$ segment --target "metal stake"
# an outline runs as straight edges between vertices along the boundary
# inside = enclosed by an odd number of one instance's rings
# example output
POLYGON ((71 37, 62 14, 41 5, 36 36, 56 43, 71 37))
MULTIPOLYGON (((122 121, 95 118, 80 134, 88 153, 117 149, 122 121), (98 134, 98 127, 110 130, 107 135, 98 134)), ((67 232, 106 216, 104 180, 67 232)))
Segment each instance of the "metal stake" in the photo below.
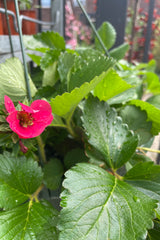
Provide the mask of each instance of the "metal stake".
POLYGON ((12 57, 14 57, 13 42, 12 43, 11 31, 10 27, 9 18, 7 10, 7 4, 6 0, 4 0, 5 12, 6 19, 7 23, 8 32, 10 45, 12 57))
POLYGON ((17 18, 17 22, 19 34, 20 44, 21 46, 22 56, 24 68, 24 71, 26 86, 28 98, 30 100, 32 99, 31 95, 31 91, 29 81, 29 76, 28 72, 27 63, 25 58, 25 54, 23 40, 22 31, 20 21, 19 10, 18 5, 18 1, 16 0, 14 0, 15 4, 16 14, 17 18))
POLYGON ((107 56, 110 57, 110 55, 101 38, 95 27, 87 13, 83 6, 79 0, 77 0, 78 3, 81 9, 89 23, 99 42, 104 50, 107 56))

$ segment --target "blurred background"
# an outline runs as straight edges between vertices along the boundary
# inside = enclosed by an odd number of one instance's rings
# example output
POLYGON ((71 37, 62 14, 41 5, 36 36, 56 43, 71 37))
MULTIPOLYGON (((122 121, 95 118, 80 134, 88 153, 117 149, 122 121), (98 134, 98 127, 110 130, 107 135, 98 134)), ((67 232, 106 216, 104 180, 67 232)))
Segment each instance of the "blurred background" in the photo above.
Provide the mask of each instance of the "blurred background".
MULTIPOLYGON (((160 0, 81 0, 82 3, 92 22, 96 26, 97 30, 103 22, 108 21, 113 25, 116 31, 117 35, 116 41, 114 47, 118 46, 125 42, 129 44, 130 48, 125 57, 130 62, 136 61, 141 62, 146 62, 154 58, 157 63, 157 71, 160 71, 160 0)), ((32 22, 32 27, 30 26, 31 22, 24 18, 22 24, 23 34, 27 35, 49 30, 53 30, 58 32, 65 37, 67 46, 74 49, 78 46, 87 46, 93 44, 93 33, 91 28, 79 5, 77 0, 19 0, 19 5, 20 13, 23 17, 25 15, 42 22, 38 23, 32 22), (32 15, 28 15, 32 13, 32 15)), ((1 12, 0 15, 0 35, 9 35, 8 31, 5 14, 1 12)), ((7 0, 7 9, 15 13, 14 0, 7 0)), ((10 28, 13 24, 13 30, 11 29, 11 35, 17 35, 12 18, 10 15, 10 28)), ((4 8, 4 0, 0 0, 0 5, 1 9, 4 8)), ((0 42, 1 44, 1 37, 0 42)))

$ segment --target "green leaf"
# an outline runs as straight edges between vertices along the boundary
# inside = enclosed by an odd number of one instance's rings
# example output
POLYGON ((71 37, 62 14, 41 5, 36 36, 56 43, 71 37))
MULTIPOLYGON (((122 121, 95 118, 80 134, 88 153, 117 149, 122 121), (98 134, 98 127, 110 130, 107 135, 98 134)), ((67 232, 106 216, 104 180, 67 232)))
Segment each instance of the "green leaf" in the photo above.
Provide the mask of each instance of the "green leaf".
POLYGON ((141 110, 145 110, 147 114, 148 118, 147 120, 150 121, 152 121, 152 128, 151 132, 153 135, 157 135, 160 131, 160 120, 159 122, 160 116, 160 110, 154 106, 147 102, 146 102, 139 100, 132 100, 128 103, 131 105, 134 105, 141 108, 141 110))
POLYGON ((5 132, 11 132, 11 130, 8 124, 7 125, 7 121, 6 123, 0 123, 0 133, 5 132))
POLYGON ((137 65, 133 67, 137 70, 146 70, 148 72, 155 72, 156 68, 156 61, 153 59, 148 62, 146 63, 140 63, 136 64, 137 65))
MULTIPOLYGON (((42 83, 43 71, 41 70, 39 66, 35 66, 32 70, 31 73, 31 77, 35 85, 38 89, 38 91, 40 87, 41 89, 42 83)), ((37 92, 36 93, 37 95, 37 92)), ((34 96, 35 98, 35 95, 34 96)))
POLYGON ((42 181, 43 175, 41 169, 35 161, 31 159, 26 160, 25 157, 21 157, 17 158, 6 152, 5 151, 4 155, 0 155, 0 197, 1 195, 0 202, 0 206, 1 208, 10 209, 27 201, 30 195, 34 193, 40 185, 42 181))
POLYGON ((67 127, 63 121, 62 118, 55 114, 53 114, 54 116, 54 118, 51 124, 50 125, 50 126, 57 127, 62 127, 66 128, 67 127))
POLYGON ((83 162, 88 162, 89 160, 89 158, 85 155, 84 151, 85 150, 80 148, 76 148, 67 153, 64 159, 64 164, 67 169, 71 168, 73 166, 78 163, 83 162))
POLYGON ((28 54, 30 53, 26 54, 31 58, 33 62, 35 62, 39 67, 41 59, 43 57, 39 56, 38 56, 34 54, 28 54))
MULTIPOLYGON (((138 180, 149 182, 156 182, 160 184, 160 166, 158 165, 154 165, 154 162, 141 162, 137 164, 128 172, 126 174, 124 177, 125 180, 134 181, 140 181, 138 180)), ((145 184, 146 186, 148 185, 146 184, 145 184)), ((158 190, 158 187, 157 188, 158 190)))
MULTIPOLYGON (((113 46, 116 40, 116 32, 114 27, 108 22, 103 22, 99 29, 98 28, 98 32, 104 44, 108 50, 113 46)), ((97 38, 95 38, 95 45, 97 49, 102 50, 102 47, 99 42, 97 38)))
POLYGON ((138 86, 142 84, 142 80, 140 76, 140 71, 137 69, 139 65, 135 66, 130 64, 126 61, 124 60, 120 60, 117 65, 117 71, 120 76, 128 83, 133 85, 138 86))
POLYGON ((23 35, 23 40, 25 47, 31 50, 39 51, 40 52, 45 53, 46 50, 49 50, 48 46, 45 44, 41 42, 34 37, 34 35, 23 35))
POLYGON ((49 203, 45 202, 34 202, 30 201, 20 206, 8 211, 1 212, 0 215, 0 239, 3 240, 16 240, 27 240, 31 239, 44 240, 44 239, 51 240, 58 240, 58 230, 56 229, 58 213, 57 212, 49 203))
POLYGON ((158 229, 153 229, 149 231, 147 236, 147 240, 159 240, 160 232, 160 228, 158 229))
POLYGON ((160 186, 160 166, 156 165, 155 166, 153 162, 146 162, 142 163, 142 162, 135 165, 135 166, 128 171, 124 177, 124 180, 128 183, 132 185, 150 197, 159 201, 159 206, 157 210, 160 211, 160 190, 159 192, 160 186))
POLYGON ((61 184, 62 178, 64 171, 63 166, 60 160, 55 158, 53 159, 51 159, 44 167, 44 182, 48 189, 49 188, 53 190, 57 189, 60 185, 61 184))
POLYGON ((11 133, 0 133, 0 146, 2 146, 6 145, 6 147, 9 143, 13 142, 11 138, 12 134, 11 136, 11 133))
POLYGON ((63 208, 60 214, 60 225, 59 223, 60 235, 59 240, 87 240, 96 239, 127 240, 144 239, 147 233, 147 229, 153 226, 152 220, 154 216, 154 208, 156 208, 156 201, 146 196, 135 188, 124 182, 119 180, 104 170, 96 166, 89 164, 82 163, 74 167, 66 173, 66 179, 63 184, 64 188, 66 189, 61 196, 61 205, 63 208))
POLYGON ((57 62, 54 62, 53 64, 49 66, 45 69, 42 81, 42 85, 43 87, 48 86, 53 87, 57 81, 58 80, 57 67, 57 62))
MULTIPOLYGON (((4 101, 4 95, 8 95, 12 100, 13 101, 22 101, 27 95, 26 85, 25 81, 24 72, 23 66, 19 59, 15 58, 9 58, 11 59, 7 59, 5 63, 0 64, 0 90, 1 88, 0 100, 1 102, 4 101)), ((29 82, 31 90, 31 95, 34 96, 36 92, 37 91, 35 86, 31 79, 29 77, 29 82)))
POLYGON ((44 98, 48 99, 49 102, 50 98, 55 96, 56 94, 55 88, 54 87, 46 86, 47 87, 43 87, 39 88, 35 96, 34 95, 34 100, 35 100, 39 99, 44 98))
POLYGON ((69 73, 68 78, 68 85, 67 87, 69 92, 73 90, 75 87, 79 87, 85 82, 90 82, 95 76, 99 76, 102 72, 106 71, 110 68, 115 64, 115 62, 112 58, 108 58, 104 55, 98 52, 97 51, 97 56, 96 56, 93 58, 92 56, 87 58, 86 60, 82 58, 79 56, 75 57, 75 62, 69 73))
POLYGON ((123 122, 127 124, 130 130, 133 130, 137 135, 138 133, 139 139, 139 146, 148 142, 152 137, 151 131, 150 133, 152 127, 152 123, 151 122, 147 122, 147 115, 145 111, 140 111, 142 110, 138 107, 134 106, 127 106, 121 109, 123 110, 120 111, 120 115, 122 118, 123 122))
POLYGON ((160 109, 160 95, 155 95, 146 100, 147 102, 153 105, 157 108, 160 109))
POLYGON ((60 57, 59 55, 58 64, 58 70, 61 82, 68 84, 67 83, 67 77, 68 73, 74 62, 74 61, 76 54, 69 53, 67 52, 63 52, 65 53, 61 53, 60 57))
POLYGON ((77 106, 80 102, 90 91, 94 89, 97 84, 102 80, 106 78, 108 74, 108 72, 105 72, 100 75, 101 76, 95 77, 89 84, 88 82, 83 84, 80 88, 76 88, 70 93, 67 92, 60 96, 56 96, 56 98, 52 99, 51 100, 51 104, 53 113, 66 119, 70 119, 75 110, 77 106))
POLYGON ((125 43, 121 45, 116 48, 115 48, 109 52, 110 56, 116 59, 117 60, 123 59, 124 58, 126 53, 129 49, 129 44, 127 43, 125 43))
POLYGON ((124 104, 129 101, 135 99, 139 98, 138 97, 138 96, 137 92, 135 88, 131 88, 127 90, 126 91, 119 94, 109 99, 108 99, 107 103, 110 105, 117 104, 124 104))
POLYGON ((85 101, 83 113, 83 119, 82 117, 84 128, 86 129, 89 140, 88 140, 90 144, 94 147, 103 155, 104 159, 108 166, 114 169, 118 169, 129 160, 135 151, 138 143, 138 139, 136 135, 132 132, 128 130, 128 126, 122 122, 122 118, 118 117, 116 112, 114 109, 110 109, 106 103, 98 101, 98 99, 94 99, 92 96, 85 101))
POLYGON ((42 57, 40 62, 40 66, 42 70, 44 70, 51 65, 53 65, 54 62, 57 61, 60 54, 60 50, 58 49, 51 49, 47 51, 46 51, 44 55, 42 57))
POLYGON ((152 72, 146 72, 148 73, 143 73, 145 74, 144 81, 145 82, 147 83, 147 88, 151 93, 156 94, 160 94, 160 84, 158 75, 152 72))
POLYGON ((138 152, 139 153, 135 153, 132 157, 129 162, 127 162, 125 166, 127 172, 128 171, 132 168, 132 167, 138 163, 143 162, 153 161, 149 158, 149 157, 143 154, 138 152))
POLYGON ((114 69, 110 70, 108 76, 95 87, 94 92, 94 96, 96 96, 101 100, 106 101, 111 98, 127 90, 128 89, 132 88, 133 86, 124 81, 116 72, 117 71, 113 70, 114 69))
POLYGON ((44 44, 45 44, 50 48, 56 48, 61 50, 65 50, 65 43, 64 39, 59 33, 51 31, 47 31, 45 32, 39 33, 36 35, 34 35, 34 37, 35 39, 40 41, 44 44))
POLYGON ((160 223, 156 218, 154 221, 154 229, 152 229, 148 231, 147 240, 159 240, 160 232, 160 223))

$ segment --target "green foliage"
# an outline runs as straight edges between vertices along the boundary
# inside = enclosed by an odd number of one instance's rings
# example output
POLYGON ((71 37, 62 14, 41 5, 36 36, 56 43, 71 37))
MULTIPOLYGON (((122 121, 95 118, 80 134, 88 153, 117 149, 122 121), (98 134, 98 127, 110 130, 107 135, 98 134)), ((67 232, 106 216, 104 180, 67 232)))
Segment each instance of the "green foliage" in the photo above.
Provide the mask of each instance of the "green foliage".
POLYGON ((60 96, 56 96, 56 98, 52 99, 51 100, 51 104, 53 113, 57 114, 57 115, 62 117, 66 119, 70 119, 72 116, 75 110, 75 109, 80 102, 90 91, 94 89, 97 84, 102 80, 106 78, 108 74, 108 72, 104 72, 99 76, 95 77, 90 83, 87 82, 81 85, 80 88, 76 88, 70 93, 67 92, 60 96))
POLYGON ((95 87, 94 92, 94 96, 98 97, 101 101, 106 101, 111 98, 114 97, 122 92, 126 91, 127 89, 132 88, 132 86, 126 82, 118 75, 116 71, 112 69, 108 74, 107 78, 106 78, 103 80, 95 87), (115 86, 113 89, 113 85, 115 86))
MULTIPOLYGON (((23 66, 19 59, 15 58, 9 58, 11 59, 7 59, 6 62, 1 64, 0 71, 0 87, 1 91, 0 98, 0 102, 3 102, 4 100, 4 95, 8 95, 14 101, 19 101, 24 99, 27 95, 26 85, 25 81, 24 72, 23 66), (18 68, 18 72, 17 70, 18 68)), ((29 81, 31 88, 31 94, 33 97, 36 92, 37 91, 31 79, 29 79, 29 81)))
POLYGON ((145 82, 146 82, 148 86, 147 87, 148 90, 152 93, 156 94, 160 94, 160 84, 158 75, 157 75, 153 72, 148 72, 145 74, 144 81, 145 82))
POLYGON ((107 102, 109 105, 120 104, 124 104, 129 101, 135 99, 139 98, 138 97, 138 96, 137 92, 135 88, 129 88, 129 89, 111 98, 107 100, 107 102))
MULTIPOLYGON (((138 63, 132 64, 122 59, 129 47, 125 43, 109 52, 112 57, 106 57, 97 39, 95 39, 95 45, 88 47, 80 47, 75 50, 66 49, 64 39, 57 33, 49 31, 32 36, 24 37, 27 48, 34 50, 34 54, 28 54, 37 65, 31 68, 30 88, 34 100, 42 99, 48 101, 51 105, 54 118, 51 123, 40 136, 34 139, 19 139, 18 135, 11 130, 7 120, 8 114, 18 129, 24 128, 19 117, 19 112, 11 113, 7 112, 3 103, 4 95, 8 95, 15 102, 21 101, 25 104, 32 104, 26 98, 27 94, 23 66, 19 60, 15 58, 9 59, 0 66, 0 87, 1 91, 0 118, 0 231, 0 239, 9 240, 29 239, 40 240, 80 240, 155 240, 159 239, 160 201, 160 166, 153 164, 152 160, 145 155, 146 147, 150 147, 153 141, 153 135, 160 133, 159 84, 159 78, 155 71, 155 60, 145 63, 138 63), (152 97, 145 101, 141 100, 144 93, 152 92, 152 97), (57 210, 53 209, 52 204, 57 210)), ((114 45, 116 38, 115 30, 110 23, 106 22, 99 28, 99 33, 106 48, 110 49, 114 45)), ((42 117, 38 111, 33 110, 36 117, 32 120, 32 110, 26 106, 22 111, 20 106, 17 110, 22 112, 28 128, 42 117)))
POLYGON ((46 51, 42 58, 41 57, 40 65, 43 71, 44 70, 49 66, 51 65, 56 61, 57 61, 60 54, 60 50, 58 49, 52 49, 47 51, 46 51))
POLYGON ((43 87, 48 86, 53 87, 57 81, 58 79, 57 66, 57 62, 53 62, 55 63, 51 63, 53 64, 49 66, 45 69, 42 81, 42 85, 43 87))
POLYGON ((12 240, 14 236, 14 239, 17 240, 37 239, 41 240, 46 238, 49 240, 53 239, 58 240, 58 232, 56 228, 57 223, 57 219, 58 213, 49 203, 45 202, 28 202, 18 207, 11 209, 13 210, 5 211, 0 213, 0 239, 3 239, 12 240))
POLYGON ((130 127, 128 128, 134 131, 134 132, 138 134, 139 138, 139 144, 140 146, 148 142, 152 137, 151 130, 152 124, 153 123, 145 121, 147 120, 147 115, 145 111, 141 111, 140 108, 139 108, 135 106, 126 106, 121 110, 120 115, 125 123, 130 127))
POLYGON ((61 82, 64 83, 68 82, 67 81, 67 77, 68 73, 72 66, 74 62, 75 56, 77 55, 67 52, 63 52, 65 53, 61 53, 61 54, 58 61, 58 70, 61 82))
POLYGON ((49 50, 48 46, 37 39, 36 39, 34 35, 26 35, 22 37, 24 38, 23 39, 25 47, 28 49, 36 51, 39 51, 43 53, 44 52, 48 49, 49 50))
POLYGON ((146 102, 139 100, 133 100, 129 102, 131 103, 129 104, 134 105, 141 108, 141 110, 145 110, 147 114, 148 118, 147 120, 152 121, 152 131, 151 131, 153 135, 157 135, 160 130, 160 121, 159 123, 160 115, 160 110, 154 106, 147 102, 146 102))
POLYGON ((0 155, 0 196, 1 194, 0 203, 0 207, 3 208, 7 209, 11 209, 16 206, 21 204, 28 200, 29 196, 35 192, 40 185, 42 180, 43 176, 41 169, 41 168, 38 167, 37 163, 32 160, 33 159, 27 160, 24 157, 20 158, 16 158, 7 152, 6 152, 2 155, 0 155))
POLYGON ((49 99, 49 98, 54 96, 55 94, 55 88, 54 87, 46 86, 47 87, 42 87, 38 89, 38 92, 37 90, 35 97, 34 95, 34 99, 39 99, 44 98, 49 99))
POLYGON ((157 218, 154 222, 154 229, 149 230, 148 233, 147 240, 159 240, 160 228, 160 223, 158 219, 157 218))
POLYGON ((38 56, 34 54, 29 54, 28 52, 28 55, 32 60, 34 62, 39 66, 40 65, 41 57, 42 56, 38 56))
POLYGON ((138 141, 137 136, 132 133, 132 132, 128 130, 128 126, 123 123, 121 118, 117 116, 115 109, 110 109, 104 102, 100 102, 96 99, 88 98, 84 104, 83 123, 87 133, 90 144, 96 148, 103 156, 106 163, 109 168, 117 169, 121 167, 126 162, 130 159, 134 152, 137 146, 138 141))
POLYGON ((129 45, 126 43, 125 43, 121 45, 116 48, 115 48, 109 52, 110 56, 118 60, 123 59, 124 58, 126 53, 129 49, 129 45))
POLYGON ((95 58, 89 57, 89 56, 85 59, 79 56, 75 57, 75 61, 69 73, 68 80, 68 85, 67 87, 69 92, 73 90, 76 87, 80 87, 83 83, 88 82, 90 82, 95 76, 99 76, 102 72, 106 71, 111 67, 113 66, 115 62, 113 59, 107 58, 102 54, 97 53, 96 55, 95 53, 95 58), (94 72, 93 70, 94 68, 94 72))
POLYGON ((53 158, 55 159, 52 159, 45 165, 44 170, 44 181, 47 187, 53 190, 57 189, 60 185, 62 180, 62 178, 64 171, 63 166, 59 159, 53 158))
POLYGON ((54 236, 57 240, 58 233, 56 228, 57 218, 57 211, 53 209, 53 207, 46 202, 33 202, 35 195, 35 199, 38 196, 35 193, 40 186, 43 178, 43 174, 41 169, 35 161, 31 159, 26 159, 25 157, 17 158, 10 154, 6 152, 2 155, 0 155, 0 192, 1 196, 0 201, 0 206, 3 210, 0 214, 0 239, 6 239, 10 240, 14 238, 15 239, 28 239, 28 237, 34 237, 34 239, 41 239, 37 236, 39 236, 47 230, 49 235, 54 236), (50 222, 49 225, 46 223, 50 222))
POLYGON ((61 50, 65 50, 65 42, 63 37, 58 34, 60 33, 48 31, 46 32, 39 33, 36 35, 34 35, 34 37, 37 41, 38 40, 49 47, 50 48, 52 49, 56 48, 61 50))
POLYGON ((66 126, 62 119, 62 118, 55 114, 53 114, 54 118, 54 119, 51 124, 50 126, 59 127, 64 127, 65 129, 66 126))
MULTIPOLYGON (((98 30, 98 32, 103 42, 107 49, 110 49, 114 44, 116 40, 116 32, 113 26, 108 22, 104 22, 100 27, 98 30)), ((95 38, 95 44, 96 48, 102 51, 102 48, 97 38, 95 38)))
POLYGON ((154 165, 154 163, 152 162, 146 162, 142 163, 143 162, 136 164, 133 168, 129 170, 124 177, 125 181, 126 181, 147 195, 154 199, 158 200, 158 207, 157 211, 160 212, 160 194, 159 190, 160 180, 160 166, 154 165))
POLYGON ((121 240, 128 239, 132 240, 139 239, 143 239, 147 233, 147 228, 152 228, 153 225, 152 220, 154 213, 153 209, 156 208, 156 201, 146 196, 135 188, 124 182, 119 180, 99 167, 88 164, 79 164, 66 173, 66 178, 63 184, 66 190, 61 195, 62 200, 61 205, 63 208, 60 215, 60 221, 59 228, 61 232, 59 238, 60 240, 65 239, 67 240, 72 239, 76 240, 104 239, 121 240))
POLYGON ((80 162, 88 162, 89 159, 88 158, 85 154, 83 149, 79 148, 76 148, 67 153, 64 159, 64 164, 67 170, 68 169, 69 169, 76 164, 80 162))
POLYGON ((160 109, 160 95, 155 95, 147 99, 147 102, 153 105, 157 108, 160 109))

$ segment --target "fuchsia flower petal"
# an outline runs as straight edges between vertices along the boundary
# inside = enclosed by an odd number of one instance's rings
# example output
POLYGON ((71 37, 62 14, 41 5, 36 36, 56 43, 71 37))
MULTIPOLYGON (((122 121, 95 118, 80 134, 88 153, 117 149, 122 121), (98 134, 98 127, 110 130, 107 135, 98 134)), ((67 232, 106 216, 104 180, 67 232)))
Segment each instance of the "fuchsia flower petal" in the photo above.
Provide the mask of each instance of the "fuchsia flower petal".
POLYGON ((41 122, 41 121, 45 123, 43 124, 49 125, 52 121, 53 119, 51 106, 45 101, 43 100, 38 100, 34 101, 31 105, 31 109, 32 108, 34 112, 33 116, 35 121, 37 122, 41 122))
POLYGON ((19 102, 20 106, 21 104, 22 110, 26 111, 24 112, 33 113, 34 112, 32 108, 28 106, 23 104, 24 103, 19 102))
POLYGON ((53 119, 51 105, 50 107, 49 103, 43 100, 37 100, 32 103, 30 107, 21 103, 18 103, 21 105, 22 109, 21 111, 17 111, 15 108, 13 103, 11 99, 6 96, 5 100, 7 104, 5 102, 6 110, 10 113, 9 115, 6 119, 9 124, 11 129, 16 133, 17 133, 20 138, 24 138, 24 139, 28 138, 32 138, 40 135, 44 130, 52 121, 53 119))
POLYGON ((33 138, 39 136, 44 130, 46 126, 47 125, 45 125, 42 123, 38 123, 34 124, 31 126, 27 126, 29 127, 25 128, 21 126, 20 125, 16 126, 16 131, 15 131, 18 135, 20 138, 24 139, 29 138, 33 138))
POLYGON ((7 96, 5 96, 4 99, 5 106, 6 110, 10 113, 15 111, 16 110, 14 105, 11 99, 7 96))

